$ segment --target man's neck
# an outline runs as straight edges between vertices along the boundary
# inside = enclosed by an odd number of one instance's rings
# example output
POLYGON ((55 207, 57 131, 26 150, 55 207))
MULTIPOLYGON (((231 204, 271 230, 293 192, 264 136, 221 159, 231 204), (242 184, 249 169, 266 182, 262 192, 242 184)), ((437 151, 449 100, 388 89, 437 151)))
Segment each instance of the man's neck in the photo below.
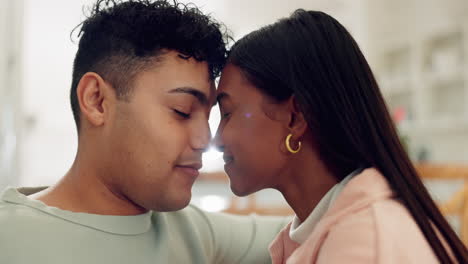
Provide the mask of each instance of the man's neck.
POLYGON ((59 182, 43 191, 30 196, 32 198, 41 201, 49 206, 56 207, 60 209, 69 211, 103 215, 137 215, 149 211, 138 206, 123 195, 107 184, 99 176, 96 170, 90 169, 90 166, 80 166, 80 163, 77 159, 70 170, 59 182))

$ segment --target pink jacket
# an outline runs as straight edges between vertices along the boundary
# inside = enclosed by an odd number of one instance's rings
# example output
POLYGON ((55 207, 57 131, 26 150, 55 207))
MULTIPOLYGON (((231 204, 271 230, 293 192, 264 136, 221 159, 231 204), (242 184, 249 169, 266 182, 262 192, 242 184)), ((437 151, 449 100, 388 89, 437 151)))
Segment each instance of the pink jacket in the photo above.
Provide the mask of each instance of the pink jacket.
POLYGON ((331 207, 316 226, 306 241, 301 245, 293 241, 289 237, 290 224, 280 232, 270 246, 270 254, 272 258, 273 264, 288 264, 325 263, 329 264, 340 263, 371 263, 388 264, 392 263, 405 264, 423 264, 439 263, 433 251, 407 209, 396 199, 386 179, 375 169, 370 168, 365 170, 350 180, 336 199, 331 207))

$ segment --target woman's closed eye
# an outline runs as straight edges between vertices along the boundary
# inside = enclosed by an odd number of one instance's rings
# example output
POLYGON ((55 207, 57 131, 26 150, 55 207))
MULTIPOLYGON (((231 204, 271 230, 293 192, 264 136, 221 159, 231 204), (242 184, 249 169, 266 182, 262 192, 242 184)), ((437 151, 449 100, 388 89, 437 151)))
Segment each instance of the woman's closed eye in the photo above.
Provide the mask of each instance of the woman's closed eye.
POLYGON ((230 113, 222 113, 221 116, 222 119, 224 119, 230 116, 230 113))
POLYGON ((228 118, 231 114, 230 112, 220 108, 220 112, 221 118, 222 119, 228 118))
POLYGON ((176 110, 178 109, 173 109, 176 114, 185 119, 189 119, 190 117, 190 113, 186 113, 182 111, 176 110))

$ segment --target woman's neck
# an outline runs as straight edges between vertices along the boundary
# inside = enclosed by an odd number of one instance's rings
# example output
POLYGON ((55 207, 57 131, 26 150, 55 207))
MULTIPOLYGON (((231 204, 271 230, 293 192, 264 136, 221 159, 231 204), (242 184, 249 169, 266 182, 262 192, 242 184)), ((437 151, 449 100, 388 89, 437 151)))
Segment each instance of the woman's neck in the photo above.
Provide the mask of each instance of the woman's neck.
POLYGON ((325 195, 338 181, 337 177, 328 169, 315 152, 304 149, 296 156, 292 157, 291 165, 284 176, 284 182, 277 188, 283 195, 285 199, 294 211, 302 223, 310 214, 316 206, 325 195))

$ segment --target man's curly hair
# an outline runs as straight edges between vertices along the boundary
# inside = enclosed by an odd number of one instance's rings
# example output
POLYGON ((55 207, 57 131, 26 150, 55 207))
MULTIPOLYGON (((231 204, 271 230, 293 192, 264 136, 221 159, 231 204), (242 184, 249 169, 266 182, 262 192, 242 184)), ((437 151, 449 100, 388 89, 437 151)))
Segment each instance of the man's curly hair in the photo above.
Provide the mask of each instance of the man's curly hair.
POLYGON ((80 110, 76 92, 77 86, 82 76, 87 72, 95 72, 112 85, 119 99, 127 99, 131 91, 131 87, 136 74, 154 65, 158 58, 166 50, 174 50, 184 54, 183 58, 193 58, 199 61, 207 61, 209 68, 210 78, 215 79, 220 73, 227 57, 226 44, 232 39, 223 24, 204 14, 193 4, 183 4, 176 1, 156 0, 131 0, 127 1, 109 0, 99 0, 91 7, 89 17, 76 28, 81 27, 78 33, 80 38, 78 50, 74 59, 72 82, 70 97, 72 109, 76 125, 80 128, 80 110))

